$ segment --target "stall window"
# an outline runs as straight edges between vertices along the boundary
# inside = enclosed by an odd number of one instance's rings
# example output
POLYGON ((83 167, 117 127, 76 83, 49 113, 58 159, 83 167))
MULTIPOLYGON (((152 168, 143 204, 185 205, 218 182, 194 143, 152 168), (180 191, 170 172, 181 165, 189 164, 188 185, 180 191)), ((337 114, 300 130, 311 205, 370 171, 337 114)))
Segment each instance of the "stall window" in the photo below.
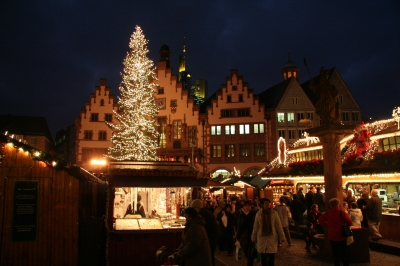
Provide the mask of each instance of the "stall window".
POLYGON ((399 148, 400 148, 400 136, 394 136, 396 137, 391 137, 384 139, 382 139, 382 144, 384 151, 391 150, 395 150, 399 148))

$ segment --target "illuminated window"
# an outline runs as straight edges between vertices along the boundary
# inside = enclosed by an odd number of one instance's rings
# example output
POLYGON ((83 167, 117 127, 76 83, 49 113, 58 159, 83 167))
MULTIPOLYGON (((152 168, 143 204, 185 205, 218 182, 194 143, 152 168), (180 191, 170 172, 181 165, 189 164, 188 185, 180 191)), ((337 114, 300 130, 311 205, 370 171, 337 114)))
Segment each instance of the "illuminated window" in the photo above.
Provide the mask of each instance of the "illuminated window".
POLYGON ((262 123, 256 123, 258 124, 254 124, 254 134, 261 134, 265 133, 264 130, 264 124, 262 123))
POLYGON ((99 140, 107 140, 107 132, 105 131, 99 131, 98 141, 99 140))
POLYGON ((278 122, 285 122, 285 114, 283 113, 277 113, 277 118, 278 122))
POLYGON ((225 146, 225 157, 235 157, 235 144, 228 144, 226 145, 225 146))
POLYGON ((240 156, 242 157, 246 157, 250 156, 250 144, 240 144, 240 156))
POLYGON ((287 121, 290 122, 294 122, 294 113, 293 112, 291 113, 287 113, 287 121))
POLYGON ((211 126, 211 135, 221 135, 221 126, 211 126))
POLYGON ((197 134, 197 128, 195 127, 188 127, 188 136, 189 146, 194 147, 196 147, 197 143, 196 132, 197 134))
POLYGON ((382 142, 383 150, 386 151, 390 149, 391 150, 395 150, 399 148, 400 148, 400 136, 394 136, 396 137, 391 137, 384 139, 382 139, 382 142))
POLYGON ((265 156, 265 143, 255 143, 254 146, 254 155, 257 156, 265 156))
POLYGON ((98 113, 92 113, 91 116, 91 120, 89 121, 94 122, 98 121, 98 113))
POLYGON ((92 140, 93 134, 93 132, 91 131, 84 131, 84 139, 87 140, 92 140))
POLYGON ((181 120, 174 120, 173 123, 173 138, 174 140, 181 139, 181 120))
POLYGON ((250 128, 249 124, 240 124, 239 127, 239 134, 250 134, 250 129, 248 128, 250 128))
POLYGON ((235 135, 235 125, 225 125, 225 135, 235 135))
POLYGON ((221 145, 212 145, 211 148, 211 155, 214 159, 215 158, 221 157, 221 145))
POLYGON ((158 119, 158 129, 159 137, 158 135, 159 141, 158 139, 158 144, 160 148, 166 148, 166 117, 161 117, 159 118, 158 119))

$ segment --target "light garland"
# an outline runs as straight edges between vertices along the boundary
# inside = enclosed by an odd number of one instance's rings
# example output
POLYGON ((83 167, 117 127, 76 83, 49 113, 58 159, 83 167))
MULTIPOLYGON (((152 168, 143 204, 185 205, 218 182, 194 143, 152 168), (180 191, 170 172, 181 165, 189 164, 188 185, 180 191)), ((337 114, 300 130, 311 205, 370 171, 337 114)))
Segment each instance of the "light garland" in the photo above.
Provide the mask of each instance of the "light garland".
POLYGON ((136 25, 136 30, 131 36, 129 46, 131 50, 128 52, 124 61, 124 73, 122 73, 122 81, 119 88, 120 94, 118 105, 119 107, 119 112, 113 111, 119 124, 115 124, 106 122, 113 132, 111 139, 112 147, 109 148, 106 157, 120 161, 124 160, 139 161, 157 161, 156 149, 158 148, 157 140, 158 136, 157 126, 155 118, 158 112, 158 108, 155 102, 155 94, 157 85, 152 81, 157 80, 153 68, 153 62, 147 58, 146 54, 148 53, 147 42, 140 27, 136 25))

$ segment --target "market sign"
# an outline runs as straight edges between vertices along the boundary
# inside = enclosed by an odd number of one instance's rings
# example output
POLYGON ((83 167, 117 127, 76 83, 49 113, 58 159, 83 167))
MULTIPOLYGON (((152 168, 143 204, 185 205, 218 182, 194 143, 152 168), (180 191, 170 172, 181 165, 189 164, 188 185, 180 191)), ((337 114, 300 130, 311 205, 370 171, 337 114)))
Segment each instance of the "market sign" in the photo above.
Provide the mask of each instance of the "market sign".
POLYGON ((270 185, 287 185, 292 184, 292 180, 271 180, 270 185))
POLYGON ((37 235, 37 230, 38 198, 38 181, 15 181, 14 185, 13 204, 12 234, 12 241, 17 242, 32 241, 36 241, 37 235))

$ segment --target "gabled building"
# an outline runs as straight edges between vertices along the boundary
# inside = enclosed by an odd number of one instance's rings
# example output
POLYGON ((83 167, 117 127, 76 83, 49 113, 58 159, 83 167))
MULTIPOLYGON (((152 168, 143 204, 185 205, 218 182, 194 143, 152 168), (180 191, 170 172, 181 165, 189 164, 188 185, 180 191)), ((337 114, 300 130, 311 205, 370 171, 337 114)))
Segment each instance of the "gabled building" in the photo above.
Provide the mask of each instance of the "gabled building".
POLYGON ((15 139, 25 143, 39 150, 43 151, 48 152, 54 148, 53 138, 52 138, 46 119, 43 117, 21 116, 11 115, 0 115, 0 135, 6 134, 11 137, 15 139))
POLYGON ((112 94, 110 94, 110 87, 108 87, 106 79, 100 79, 100 85, 95 87, 95 92, 90 95, 90 100, 86 102, 85 107, 81 110, 80 115, 75 121, 76 133, 76 165, 91 171, 97 172, 101 166, 97 165, 92 165, 92 160, 104 160, 103 154, 107 154, 108 149, 111 145, 110 141, 112 132, 105 122, 114 123, 114 117, 113 110, 117 111, 118 107, 112 94))
POLYGON ((259 104, 259 100, 255 96, 253 90, 249 89, 249 85, 244 81, 243 77, 238 74, 238 70, 231 70, 230 77, 226 77, 226 83, 216 92, 201 105, 200 121, 204 121, 205 129, 204 141, 205 143, 206 173, 213 173, 215 177, 220 174, 228 177, 236 171, 240 171, 244 174, 250 175, 260 170, 267 164, 266 151, 266 146, 268 135, 267 131, 264 106, 259 104))
MULTIPOLYGON (((202 126, 199 119, 199 107, 195 104, 194 99, 189 97, 189 90, 184 88, 185 82, 179 83, 179 77, 172 74, 172 70, 169 66, 169 47, 164 44, 160 50, 160 60, 157 64, 156 73, 158 88, 155 96, 157 105, 159 109, 159 113, 157 117, 159 136, 159 148, 157 151, 159 157, 163 160, 179 161, 192 165, 198 169, 202 170, 202 156, 201 152, 202 126)), ((183 73, 180 70, 180 75, 183 73)))
MULTIPOLYGON (((267 158, 269 162, 276 157, 278 153, 278 141, 280 137, 285 140, 286 145, 292 144, 297 140, 303 137, 308 128, 314 127, 320 125, 320 118, 316 113, 316 109, 315 105, 319 97, 310 88, 310 80, 302 84, 299 83, 299 76, 297 66, 289 60, 281 70, 283 81, 272 87, 257 95, 261 103, 265 104, 266 116, 268 123, 267 127, 270 128, 270 136, 267 137, 267 158)), ((361 121, 361 110, 336 68, 333 68, 327 71, 329 82, 338 89, 339 93, 337 100, 339 104, 341 120, 343 124, 353 124, 355 125, 361 121)), ((319 76, 313 78, 316 85, 319 81, 319 76)))

